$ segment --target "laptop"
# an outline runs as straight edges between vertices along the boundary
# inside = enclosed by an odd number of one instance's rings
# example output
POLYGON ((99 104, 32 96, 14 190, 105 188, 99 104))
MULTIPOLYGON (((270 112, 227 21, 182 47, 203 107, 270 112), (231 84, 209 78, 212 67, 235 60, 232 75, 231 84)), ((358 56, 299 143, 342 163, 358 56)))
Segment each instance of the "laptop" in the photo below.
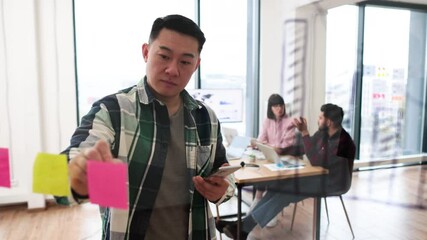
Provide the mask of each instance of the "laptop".
POLYGON ((304 163, 301 162, 289 156, 279 156, 273 147, 268 145, 257 142, 256 145, 259 150, 264 154, 265 158, 265 159, 270 160, 276 163, 277 164, 281 164, 285 166, 283 167, 295 167, 304 166, 304 163))
POLYGON ((250 144, 251 138, 249 137, 239 136, 235 136, 232 141, 230 145, 226 148, 226 153, 228 161, 229 160, 238 159, 242 158, 243 154, 247 148, 250 144))

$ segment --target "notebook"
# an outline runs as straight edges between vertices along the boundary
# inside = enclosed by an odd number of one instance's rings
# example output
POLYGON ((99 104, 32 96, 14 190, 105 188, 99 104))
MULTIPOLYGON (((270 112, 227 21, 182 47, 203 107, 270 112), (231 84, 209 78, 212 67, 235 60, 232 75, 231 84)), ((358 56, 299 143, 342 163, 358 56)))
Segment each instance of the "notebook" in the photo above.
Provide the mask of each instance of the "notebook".
POLYGON ((230 160, 242 158, 243 154, 250 143, 251 139, 250 137, 239 136, 235 136, 232 141, 230 145, 227 147, 226 151, 227 159, 230 160))
POLYGON ((279 156, 273 147, 272 147, 268 145, 257 142, 256 145, 259 150, 264 154, 265 158, 265 159, 270 160, 276 163, 276 165, 281 163, 283 166, 288 168, 293 167, 301 167, 305 164, 292 157, 288 156, 279 156))

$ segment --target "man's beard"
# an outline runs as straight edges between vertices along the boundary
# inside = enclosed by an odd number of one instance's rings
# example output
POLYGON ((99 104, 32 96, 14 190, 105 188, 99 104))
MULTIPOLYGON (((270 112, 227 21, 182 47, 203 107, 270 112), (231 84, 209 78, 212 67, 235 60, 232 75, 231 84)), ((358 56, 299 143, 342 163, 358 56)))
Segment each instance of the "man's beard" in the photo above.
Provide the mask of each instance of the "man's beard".
POLYGON ((328 132, 329 129, 327 125, 325 124, 321 124, 323 125, 320 125, 318 130, 320 131, 327 132, 328 132))

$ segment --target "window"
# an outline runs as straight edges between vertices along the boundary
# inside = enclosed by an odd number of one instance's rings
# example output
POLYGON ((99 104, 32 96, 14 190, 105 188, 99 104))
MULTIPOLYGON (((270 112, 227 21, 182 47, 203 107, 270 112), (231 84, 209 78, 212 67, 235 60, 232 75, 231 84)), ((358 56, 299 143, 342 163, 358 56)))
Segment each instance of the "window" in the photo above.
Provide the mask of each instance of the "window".
MULTIPOLYGON (((233 1, 223 0, 217 1, 201 1, 200 8, 200 23, 205 32, 207 40, 203 55, 202 64, 200 70, 200 87, 203 89, 221 89, 225 88, 230 89, 241 90, 242 94, 237 95, 234 97, 239 98, 247 95, 247 87, 253 87, 253 85, 248 85, 247 68, 248 52, 254 51, 248 48, 249 44, 248 39, 250 32, 248 32, 248 10, 251 6, 248 0, 237 0, 233 1)), ((250 109, 245 108, 249 104, 242 104, 241 112, 247 114, 243 116, 243 121, 233 122, 226 121, 222 122, 222 126, 224 126, 237 129, 240 135, 250 135, 249 131, 247 131, 248 123, 246 119, 248 112, 253 116, 250 109)))
POLYGON ((111 1, 93 0, 91 1, 74 1, 75 11, 75 27, 78 88, 79 116, 84 116, 89 110, 93 102, 107 95, 136 84, 145 74, 145 64, 142 57, 141 47, 143 43, 147 42, 152 23, 157 17, 167 15, 171 13, 177 13, 195 19, 195 0, 176 1, 172 0, 148 1, 111 1))
POLYGON ((228 0, 221 0, 217 1, 202 1, 200 8, 200 23, 202 28, 205 29, 205 34, 207 39, 203 55, 203 60, 204 64, 201 68, 201 88, 237 88, 244 89, 246 85, 246 63, 247 15, 247 7, 246 0, 226 1, 228 0))
POLYGON ((425 123, 426 93, 426 48, 427 16, 425 11, 415 10, 413 8, 393 6, 375 6, 368 4, 359 6, 344 6, 328 11, 327 54, 327 90, 326 101, 335 102, 340 105, 349 113, 344 122, 344 127, 351 129, 358 147, 359 159, 394 158, 405 155, 419 154, 423 152, 423 144, 426 135, 423 131, 425 123), (357 38, 363 41, 356 42, 357 38))
POLYGON ((241 135, 249 135, 248 129, 252 129, 258 119, 247 121, 246 116, 253 113, 245 108, 247 100, 257 103, 257 98, 247 98, 247 89, 252 90, 256 87, 252 83, 254 76, 247 78, 247 69, 254 69, 254 66, 247 67, 249 59, 246 53, 252 50, 252 39, 248 37, 248 29, 254 29, 253 22, 247 20, 252 18, 248 13, 255 1, 244 0, 230 1, 189 0, 179 1, 172 0, 150 1, 106 1, 94 0, 96 1, 75 1, 75 26, 77 65, 79 117, 85 115, 91 107, 92 103, 104 96, 133 85, 144 76, 145 68, 141 53, 141 47, 143 43, 148 41, 148 36, 152 23, 156 17, 163 16, 173 13, 181 14, 195 20, 199 19, 200 25, 206 36, 207 40, 201 55, 201 64, 198 71, 194 74, 187 87, 188 91, 195 88, 210 89, 232 89, 242 92, 242 112, 246 114, 237 122, 222 124, 238 129, 241 135))
POLYGON ((326 67, 326 102, 330 102, 338 105, 342 107, 345 113, 343 121, 343 126, 348 132, 352 132, 353 125, 355 90, 354 84, 357 55, 357 33, 358 7, 347 5, 328 11, 327 22, 327 44, 326 67))

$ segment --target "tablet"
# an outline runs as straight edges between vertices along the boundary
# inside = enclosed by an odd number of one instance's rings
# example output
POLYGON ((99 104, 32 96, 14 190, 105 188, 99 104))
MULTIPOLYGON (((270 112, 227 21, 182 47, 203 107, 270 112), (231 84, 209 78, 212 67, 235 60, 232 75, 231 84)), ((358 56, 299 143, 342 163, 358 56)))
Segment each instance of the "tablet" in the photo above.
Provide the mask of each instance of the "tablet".
POLYGON ((214 172, 208 176, 207 177, 215 176, 224 177, 225 177, 231 174, 241 168, 241 166, 239 165, 234 165, 232 166, 223 166, 219 168, 214 172))

